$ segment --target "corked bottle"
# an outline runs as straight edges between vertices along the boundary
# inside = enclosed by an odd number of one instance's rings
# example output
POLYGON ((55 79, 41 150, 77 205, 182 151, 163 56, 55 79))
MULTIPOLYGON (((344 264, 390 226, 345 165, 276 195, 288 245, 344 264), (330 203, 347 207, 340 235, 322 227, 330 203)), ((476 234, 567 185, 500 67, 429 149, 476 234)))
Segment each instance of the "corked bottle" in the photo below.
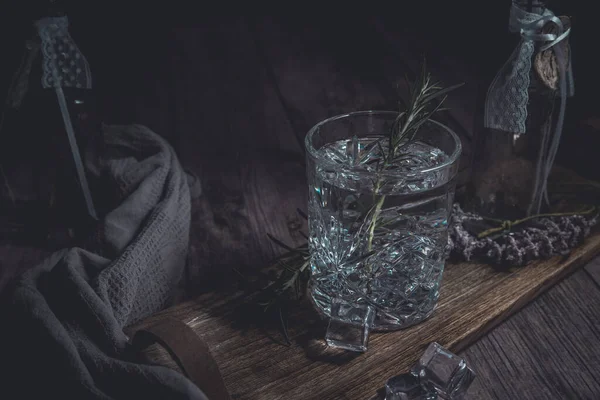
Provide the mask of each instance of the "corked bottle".
POLYGON ((547 195, 547 182, 561 136, 566 96, 573 94, 573 83, 570 68, 567 39, 570 29, 568 17, 557 18, 539 2, 514 1, 511 9, 510 30, 520 36, 518 45, 508 61, 497 74, 488 91, 485 106, 485 126, 480 128, 476 133, 469 206, 471 210, 492 218, 510 220, 538 214, 547 210, 549 203, 547 195))

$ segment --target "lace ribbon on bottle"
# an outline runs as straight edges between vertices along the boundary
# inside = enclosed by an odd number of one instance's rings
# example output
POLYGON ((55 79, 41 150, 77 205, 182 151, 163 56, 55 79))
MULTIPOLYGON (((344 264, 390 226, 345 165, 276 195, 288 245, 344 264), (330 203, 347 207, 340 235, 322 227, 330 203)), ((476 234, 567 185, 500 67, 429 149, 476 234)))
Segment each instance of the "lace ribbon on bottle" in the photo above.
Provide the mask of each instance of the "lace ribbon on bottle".
POLYGON ((67 17, 50 17, 39 20, 35 24, 41 39, 41 49, 43 54, 42 69, 43 67, 42 86, 45 88, 51 88, 59 86, 64 87, 71 87, 89 89, 92 87, 92 81, 90 69, 87 61, 71 37, 68 31, 68 21, 67 17))
POLYGON ((566 102, 566 97, 574 95, 574 82, 571 67, 567 70, 567 55, 561 46, 555 46, 569 35, 570 28, 565 30, 561 20, 547 9, 540 13, 524 11, 513 1, 510 11, 509 31, 521 34, 521 40, 507 61, 498 72, 488 90, 485 106, 484 127, 519 134, 526 133, 527 108, 531 66, 536 42, 545 43, 540 47, 540 51, 552 49, 556 56, 559 73, 560 108, 554 134, 548 128, 543 134, 532 198, 527 214, 539 213, 542 197, 548 203, 547 188, 547 179, 555 159, 562 132, 566 102), (542 28, 549 23, 555 24, 558 33, 542 33, 542 28))

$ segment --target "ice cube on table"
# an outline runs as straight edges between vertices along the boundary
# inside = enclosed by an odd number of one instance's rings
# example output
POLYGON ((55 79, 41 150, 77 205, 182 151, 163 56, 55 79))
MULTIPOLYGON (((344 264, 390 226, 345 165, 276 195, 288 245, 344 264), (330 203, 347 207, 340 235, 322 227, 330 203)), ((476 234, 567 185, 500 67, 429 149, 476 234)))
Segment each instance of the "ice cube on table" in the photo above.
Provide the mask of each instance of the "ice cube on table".
POLYGON ((325 338, 328 345, 332 347, 340 348, 351 351, 362 352, 367 350, 370 329, 375 317, 375 310, 370 306, 353 304, 337 298, 333 298, 331 304, 331 316, 325 338))
POLYGON ((455 400, 462 399, 475 377, 475 373, 467 364, 465 360, 447 350, 437 343, 432 342, 412 370, 413 374, 417 375, 421 382, 427 381, 433 385, 442 399, 455 400))
POLYGON ((421 383, 419 378, 415 375, 410 373, 407 373, 390 378, 385 385, 386 393, 385 400, 437 400, 438 396, 436 390, 427 382, 421 383))

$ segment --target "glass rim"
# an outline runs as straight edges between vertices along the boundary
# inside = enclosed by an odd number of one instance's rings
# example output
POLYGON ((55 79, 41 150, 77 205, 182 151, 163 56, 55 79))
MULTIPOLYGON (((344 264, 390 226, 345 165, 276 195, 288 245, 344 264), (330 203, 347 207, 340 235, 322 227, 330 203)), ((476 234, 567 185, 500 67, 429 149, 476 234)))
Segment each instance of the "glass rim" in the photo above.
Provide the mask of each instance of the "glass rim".
POLYGON ((314 125, 307 133, 305 139, 305 147, 308 153, 313 159, 318 160, 318 164, 323 164, 336 170, 342 170, 351 171, 354 173, 383 176, 387 176, 391 178, 409 174, 427 174, 442 170, 449 168, 457 162, 462 152, 462 142, 456 133, 447 126, 433 119, 429 119, 426 123, 432 123, 449 133, 456 145, 455 149, 449 157, 447 161, 437 166, 400 173, 391 171, 385 171, 375 172, 367 171, 343 164, 333 162, 326 158, 319 156, 312 143, 312 139, 315 133, 323 126, 327 124, 338 120, 357 116, 380 115, 396 116, 400 113, 396 111, 387 111, 368 110, 364 111, 356 111, 337 115, 323 120, 314 125))

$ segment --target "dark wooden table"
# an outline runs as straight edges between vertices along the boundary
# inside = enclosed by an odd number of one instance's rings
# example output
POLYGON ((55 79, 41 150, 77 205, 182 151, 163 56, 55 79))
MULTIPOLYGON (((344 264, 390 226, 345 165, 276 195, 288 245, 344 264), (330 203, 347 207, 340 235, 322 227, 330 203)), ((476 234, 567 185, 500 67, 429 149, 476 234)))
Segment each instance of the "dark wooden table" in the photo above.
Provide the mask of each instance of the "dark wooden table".
MULTIPOLYGON (((452 111, 441 118, 459 134, 464 143, 463 180, 466 173, 474 129, 478 129, 476 114, 489 70, 474 61, 472 52, 451 44, 466 37, 465 29, 457 29, 455 38, 430 34, 417 35, 410 23, 403 27, 386 18, 317 18, 307 21, 279 18, 232 18, 215 20, 207 18, 191 26, 178 28, 145 26, 137 29, 122 24, 106 36, 93 36, 95 25, 87 26, 74 20, 73 33, 80 32, 79 41, 97 75, 95 81, 107 121, 143 123, 169 139, 178 151, 182 163, 201 176, 204 194, 194 205, 191 260, 185 281, 187 297, 231 282, 232 267, 242 271, 264 265, 280 251, 267 237, 267 232, 292 244, 299 241, 302 222, 294 210, 306 207, 303 138, 308 129, 319 120, 340 113, 363 109, 395 109, 399 98, 394 85, 406 74, 415 74, 422 54, 427 53, 430 70, 449 84, 464 80, 468 85, 448 101, 452 111)), ((471 399, 600 399, 600 258, 564 280, 462 353, 479 375, 468 394, 471 399)), ((11 276, 30 266, 44 253, 13 245, 3 245, 0 249, 0 289, 11 276)), ((497 26, 505 33, 504 21, 497 26)))

